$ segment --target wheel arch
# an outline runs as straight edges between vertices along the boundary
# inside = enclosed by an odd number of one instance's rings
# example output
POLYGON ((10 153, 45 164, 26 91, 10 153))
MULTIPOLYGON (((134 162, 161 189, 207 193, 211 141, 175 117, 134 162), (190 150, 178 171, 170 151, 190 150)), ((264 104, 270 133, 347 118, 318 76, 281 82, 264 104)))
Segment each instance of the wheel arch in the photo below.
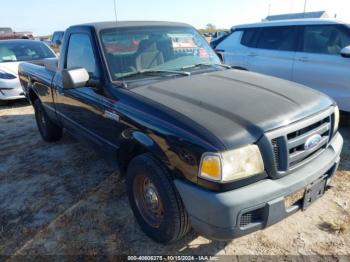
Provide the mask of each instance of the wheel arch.
POLYGON ((127 130, 122 133, 120 140, 120 146, 118 152, 117 158, 119 165, 121 173, 124 174, 126 173, 128 166, 131 160, 137 156, 146 153, 150 153, 164 164, 167 166, 171 165, 168 158, 159 144, 147 134, 144 133, 138 130, 127 130))
POLYGON ((32 87, 28 87, 28 99, 33 106, 35 100, 38 99, 39 99, 39 97, 32 87))

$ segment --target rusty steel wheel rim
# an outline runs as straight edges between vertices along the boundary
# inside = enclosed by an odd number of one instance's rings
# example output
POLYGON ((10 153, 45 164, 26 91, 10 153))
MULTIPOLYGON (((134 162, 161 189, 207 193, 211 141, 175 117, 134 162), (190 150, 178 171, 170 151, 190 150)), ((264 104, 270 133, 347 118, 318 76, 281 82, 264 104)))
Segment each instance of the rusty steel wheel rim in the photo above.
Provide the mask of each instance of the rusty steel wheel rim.
POLYGON ((150 179, 143 175, 139 175, 135 177, 133 185, 133 189, 135 201, 138 209, 144 220, 151 226, 155 228, 159 228, 163 219, 164 215, 164 211, 162 203, 157 189, 150 179))

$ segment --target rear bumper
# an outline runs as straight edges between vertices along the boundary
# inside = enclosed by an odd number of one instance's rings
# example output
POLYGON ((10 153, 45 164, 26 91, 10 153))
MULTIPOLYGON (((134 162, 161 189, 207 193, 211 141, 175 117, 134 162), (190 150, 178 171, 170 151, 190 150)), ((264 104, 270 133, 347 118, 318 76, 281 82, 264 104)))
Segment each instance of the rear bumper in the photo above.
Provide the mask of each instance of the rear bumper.
POLYGON ((343 141, 341 135, 337 133, 326 150, 320 155, 309 163, 288 176, 276 180, 266 179, 258 182, 232 191, 220 193, 208 191, 197 186, 189 184, 180 180, 176 180, 175 184, 180 194, 188 212, 191 218, 191 222, 194 229, 201 234, 213 239, 225 240, 239 237, 267 227, 276 223, 299 210, 300 206, 293 206, 287 210, 284 203, 286 197, 305 188, 310 184, 326 174, 330 178, 335 174, 339 164, 343 141), (256 214, 256 219, 251 223, 242 225, 242 220, 247 213, 256 214))

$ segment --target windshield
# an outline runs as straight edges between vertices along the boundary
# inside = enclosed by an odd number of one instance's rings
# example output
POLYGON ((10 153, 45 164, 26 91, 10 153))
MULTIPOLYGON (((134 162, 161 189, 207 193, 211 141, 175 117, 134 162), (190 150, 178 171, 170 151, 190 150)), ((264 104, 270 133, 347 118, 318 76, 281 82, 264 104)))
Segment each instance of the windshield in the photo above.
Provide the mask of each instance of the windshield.
POLYGON ((0 62, 13 62, 30 61, 43 59, 48 58, 54 58, 56 57, 52 51, 44 44, 40 42, 35 42, 24 40, 26 41, 8 41, 0 42, 0 62))
POLYGON ((190 27, 143 27, 139 28, 109 29, 101 32, 101 39, 108 66, 113 80, 115 81, 129 75, 146 70, 167 70, 180 71, 184 68, 199 64, 220 64, 220 60, 202 36, 194 29, 190 27))
POLYGON ((52 37, 52 40, 50 40, 54 43, 58 40, 62 41, 62 40, 64 36, 64 32, 55 32, 52 37))

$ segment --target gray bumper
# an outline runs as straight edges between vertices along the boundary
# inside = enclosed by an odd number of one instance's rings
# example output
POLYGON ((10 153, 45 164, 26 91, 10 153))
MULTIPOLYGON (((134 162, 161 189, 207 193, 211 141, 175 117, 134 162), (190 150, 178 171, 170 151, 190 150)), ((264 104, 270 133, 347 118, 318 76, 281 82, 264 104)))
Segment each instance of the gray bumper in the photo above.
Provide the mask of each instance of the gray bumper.
POLYGON ((180 180, 176 180, 175 184, 182 198, 190 217, 193 228, 198 232, 210 238, 224 240, 239 237, 269 226, 296 212, 299 208, 294 208, 286 210, 284 202, 284 197, 292 194, 304 188, 322 176, 326 174, 330 177, 334 175, 339 164, 340 158, 340 154, 343 144, 343 139, 339 133, 333 139, 329 146, 323 153, 303 167, 288 176, 276 180, 268 179, 234 190, 227 192, 219 193, 206 190, 194 185, 189 184, 180 180), (241 224, 242 215, 251 212, 257 215, 259 219, 251 220, 254 222, 242 227, 241 224))

